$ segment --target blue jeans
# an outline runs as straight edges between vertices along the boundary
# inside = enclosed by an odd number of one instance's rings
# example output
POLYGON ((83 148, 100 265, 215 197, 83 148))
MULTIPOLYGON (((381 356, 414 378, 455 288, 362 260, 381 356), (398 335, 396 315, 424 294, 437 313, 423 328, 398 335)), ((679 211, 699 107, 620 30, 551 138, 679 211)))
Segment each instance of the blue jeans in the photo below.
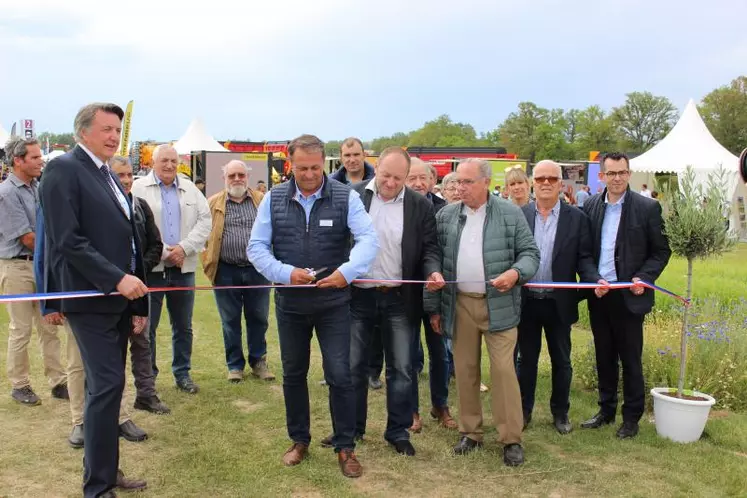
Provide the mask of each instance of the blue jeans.
MULTIPOLYGON (((164 297, 165 297, 172 330, 172 373, 177 381, 189 377, 191 366, 192 342, 193 344, 192 317, 194 305, 194 291, 174 291, 170 292, 150 292, 150 324, 149 329, 152 359, 154 378, 159 374, 156 358, 156 332, 160 321, 164 297)), ((162 272, 151 272, 147 278, 148 285, 152 287, 190 287, 195 285, 195 273, 182 274, 180 268, 167 268, 162 272)))
MULTIPOLYGON (((429 317, 425 314, 422 319, 426 344, 429 354, 429 376, 432 408, 443 408, 448 406, 448 392, 450 368, 445 336, 435 333, 431 327, 429 317)), ((417 347, 420 342, 420 321, 413 326, 412 359, 413 372, 412 393, 411 391, 413 413, 419 413, 419 389, 417 379, 417 347)))
POLYGON ((387 426, 383 437, 388 441, 410 440, 408 429, 412 423, 412 406, 411 395, 413 382, 411 356, 412 336, 412 328, 407 318, 400 289, 396 288, 385 292, 374 289, 363 289, 354 287, 352 291, 351 312, 352 319, 350 359, 351 370, 356 399, 356 432, 359 436, 365 433, 367 415, 368 377, 372 338, 375 325, 380 328, 386 366, 387 426))
POLYGON ((310 444, 310 411, 307 378, 310 359, 310 344, 313 331, 316 331, 322 355, 325 380, 329 387, 329 399, 333 430, 333 445, 336 451, 354 448, 355 414, 355 394, 351 380, 350 363, 350 309, 349 304, 309 314, 290 313, 283 310, 276 297, 276 314, 283 371, 283 387, 287 428, 290 439, 296 443, 310 444))
MULTIPOLYGON (((270 289, 230 289, 214 291, 217 306, 221 318, 226 359, 228 370, 244 370, 246 362, 243 352, 242 339, 242 325, 241 320, 243 311, 247 332, 248 363, 252 367, 265 356, 267 351, 266 334, 268 323, 270 289)), ((265 285, 269 282, 251 266, 239 266, 219 263, 215 280, 215 286, 236 286, 265 285)))

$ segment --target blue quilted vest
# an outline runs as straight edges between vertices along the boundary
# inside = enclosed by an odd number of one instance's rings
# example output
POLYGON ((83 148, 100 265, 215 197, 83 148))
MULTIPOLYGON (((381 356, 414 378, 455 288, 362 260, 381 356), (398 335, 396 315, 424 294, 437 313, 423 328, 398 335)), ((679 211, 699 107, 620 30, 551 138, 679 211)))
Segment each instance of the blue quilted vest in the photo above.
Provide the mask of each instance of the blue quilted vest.
MULTIPOLYGON (((347 223, 350 188, 337 181, 329 179, 325 174, 321 197, 314 202, 307 225, 304 207, 294 199, 296 188, 295 181, 290 181, 273 188, 271 197, 272 245, 275 258, 282 262, 298 268, 329 269, 320 276, 327 276, 349 259, 351 234, 347 223)), ((341 289, 276 289, 276 306, 287 312, 306 314, 349 303, 350 297, 350 288, 341 289)))

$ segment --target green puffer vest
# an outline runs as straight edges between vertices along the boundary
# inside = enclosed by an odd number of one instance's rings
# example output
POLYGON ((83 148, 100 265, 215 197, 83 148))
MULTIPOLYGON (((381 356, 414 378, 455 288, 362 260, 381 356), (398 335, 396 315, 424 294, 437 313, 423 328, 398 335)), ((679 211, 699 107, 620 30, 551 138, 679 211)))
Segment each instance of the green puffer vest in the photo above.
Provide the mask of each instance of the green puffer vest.
MULTIPOLYGON (((486 294, 489 311, 489 332, 499 332, 513 328, 519 323, 521 311, 521 286, 534 276, 539 266, 540 254, 525 217, 518 207, 507 201, 488 194, 485 223, 483 233, 483 255, 485 279, 487 281, 512 268, 518 271, 520 278, 510 291, 503 293, 486 283, 486 294)), ((462 230, 464 226, 463 204, 459 202, 443 207, 436 216, 439 241, 443 250, 442 270, 445 280, 450 281, 456 280, 458 252, 462 230)), ((424 290, 424 311, 430 315, 441 314, 441 327, 449 338, 454 338, 455 309, 457 290, 457 284, 447 284, 442 290, 434 293, 424 290)))

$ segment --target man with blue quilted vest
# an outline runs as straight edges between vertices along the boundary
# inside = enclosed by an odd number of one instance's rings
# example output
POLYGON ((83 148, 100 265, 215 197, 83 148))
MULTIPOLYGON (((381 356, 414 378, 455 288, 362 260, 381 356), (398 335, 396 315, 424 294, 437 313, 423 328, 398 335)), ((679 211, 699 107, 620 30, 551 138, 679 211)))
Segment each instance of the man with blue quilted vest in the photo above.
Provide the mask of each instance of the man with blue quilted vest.
POLYGON ((520 390, 514 364, 514 351, 517 341, 517 327, 521 314, 521 286, 534 276, 539 267, 540 253, 524 216, 518 207, 488 192, 492 172, 490 164, 482 159, 466 159, 458 165, 456 183, 461 201, 446 206, 437 213, 437 232, 443 252, 442 270, 445 281, 459 281, 436 292, 424 291, 424 309, 429 314, 434 331, 444 334, 453 340, 453 352, 459 401, 459 427, 461 438, 453 450, 456 455, 468 454, 482 446, 483 434, 482 404, 480 397, 480 375, 481 342, 484 337, 489 356, 492 391, 491 408, 500 443, 504 446, 504 463, 509 466, 521 465, 524 461, 522 442, 523 419, 520 390))
POLYGON ((288 433, 292 443, 282 459, 286 466, 299 465, 307 456, 311 439, 309 397, 307 380, 312 332, 316 332, 322 355, 325 380, 329 386, 333 433, 332 441, 342 473, 347 477, 360 477, 362 468, 355 455, 355 394, 350 368, 351 315, 350 310, 351 293, 349 283, 368 271, 375 258, 379 246, 375 228, 362 203, 359 194, 346 185, 324 175, 324 143, 313 135, 301 135, 289 144, 288 151, 294 175, 293 180, 280 184, 267 193, 259 206, 247 250, 248 259, 258 272, 271 282, 287 285, 308 287, 275 289, 275 305, 283 371, 283 385, 288 433), (355 241, 351 250, 351 235, 355 241))

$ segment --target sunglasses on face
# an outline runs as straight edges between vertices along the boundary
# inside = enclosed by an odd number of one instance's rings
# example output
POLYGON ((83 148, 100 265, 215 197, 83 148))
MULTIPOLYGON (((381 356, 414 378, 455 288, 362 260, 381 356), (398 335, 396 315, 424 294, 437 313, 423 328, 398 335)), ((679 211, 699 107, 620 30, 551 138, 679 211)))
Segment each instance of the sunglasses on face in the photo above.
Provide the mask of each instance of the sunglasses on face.
POLYGON ((534 178, 534 182, 538 184, 542 184, 546 182, 550 184, 550 185, 554 185, 557 184, 560 179, 559 177, 555 176, 540 176, 534 178))
POLYGON ((246 174, 244 173, 234 173, 232 174, 228 174, 227 177, 230 180, 237 178, 235 179, 242 179, 246 178, 246 174))

